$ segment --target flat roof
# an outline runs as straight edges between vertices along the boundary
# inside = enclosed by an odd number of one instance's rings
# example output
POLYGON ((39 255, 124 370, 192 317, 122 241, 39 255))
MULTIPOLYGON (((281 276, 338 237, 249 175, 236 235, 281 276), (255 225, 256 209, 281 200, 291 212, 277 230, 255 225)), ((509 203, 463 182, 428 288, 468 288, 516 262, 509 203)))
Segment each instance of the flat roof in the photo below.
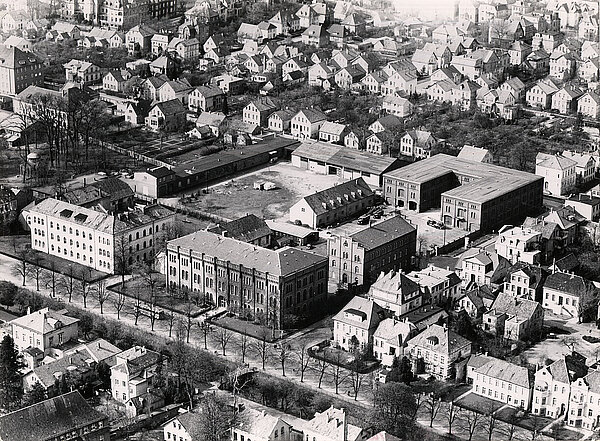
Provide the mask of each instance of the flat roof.
POLYGON ((377 155, 363 151, 355 150, 342 146, 314 140, 305 140, 292 154, 315 161, 321 161, 333 166, 376 174, 382 174, 388 171, 402 166, 408 164, 408 162, 400 159, 386 156, 377 155))
POLYGON ((271 230, 286 234, 293 237, 304 238, 310 235, 319 232, 315 230, 301 226, 289 223, 283 222, 279 222, 271 220, 265 220, 266 224, 271 230))
POLYGON ((439 154, 395 170, 388 172, 385 176, 413 183, 421 184, 450 173, 469 177, 473 180, 441 194, 445 196, 459 198, 480 203, 488 201, 533 182, 543 180, 543 177, 533 174, 492 164, 482 163, 444 154, 439 154))

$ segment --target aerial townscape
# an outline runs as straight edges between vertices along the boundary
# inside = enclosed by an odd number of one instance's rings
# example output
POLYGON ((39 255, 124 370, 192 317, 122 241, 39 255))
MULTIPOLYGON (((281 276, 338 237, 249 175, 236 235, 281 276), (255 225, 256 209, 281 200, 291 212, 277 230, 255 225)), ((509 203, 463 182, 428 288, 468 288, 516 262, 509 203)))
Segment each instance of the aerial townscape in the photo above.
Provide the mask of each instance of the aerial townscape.
POLYGON ((600 2, 593 0, 0 0, 0 441, 502 441, 600 440, 600 2))

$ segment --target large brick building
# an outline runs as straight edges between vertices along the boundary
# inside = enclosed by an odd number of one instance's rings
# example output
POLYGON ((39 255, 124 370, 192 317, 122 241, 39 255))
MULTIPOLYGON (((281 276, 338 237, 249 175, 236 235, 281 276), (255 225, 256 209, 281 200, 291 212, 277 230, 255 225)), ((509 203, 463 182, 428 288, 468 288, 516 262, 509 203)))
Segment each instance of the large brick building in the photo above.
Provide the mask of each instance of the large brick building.
POLYGON ((271 250, 206 231, 198 231, 189 235, 170 241, 167 247, 167 284, 174 288, 205 293, 207 299, 241 316, 262 319, 266 324, 285 329, 287 323, 287 317, 303 315, 326 300, 327 296, 327 258, 309 252, 286 247, 276 250, 271 250))
POLYGON ((471 161, 443 154, 439 154, 385 174, 383 190, 386 201, 394 206, 406 208, 413 211, 423 212, 433 208, 442 208, 441 219, 446 225, 470 231, 490 231, 512 223, 528 215, 540 211, 543 204, 543 178, 529 173, 489 164, 471 161))
POLYGON ((389 219, 379 222, 353 234, 343 235, 332 234, 328 239, 329 275, 331 280, 338 283, 356 283, 360 285, 374 282, 381 272, 408 270, 411 258, 416 253, 416 246, 417 230, 400 216, 395 216, 389 219))

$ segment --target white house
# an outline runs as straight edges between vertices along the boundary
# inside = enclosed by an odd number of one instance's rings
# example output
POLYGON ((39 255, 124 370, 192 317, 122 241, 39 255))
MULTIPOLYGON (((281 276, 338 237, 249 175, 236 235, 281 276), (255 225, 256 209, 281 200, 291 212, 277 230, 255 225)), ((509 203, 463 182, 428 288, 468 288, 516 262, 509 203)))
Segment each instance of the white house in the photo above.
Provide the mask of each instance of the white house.
POLYGON ((552 155, 540 152, 536 157, 536 169, 535 174, 544 177, 544 191, 550 194, 559 196, 567 193, 576 185, 576 169, 577 163, 573 160, 558 154, 552 155))

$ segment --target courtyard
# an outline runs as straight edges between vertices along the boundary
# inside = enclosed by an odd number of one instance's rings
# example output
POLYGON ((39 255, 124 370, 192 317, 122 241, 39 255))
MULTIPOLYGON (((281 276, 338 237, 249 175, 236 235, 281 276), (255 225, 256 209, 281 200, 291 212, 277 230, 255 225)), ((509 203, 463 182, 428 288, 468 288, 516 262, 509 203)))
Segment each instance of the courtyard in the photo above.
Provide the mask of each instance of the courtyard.
POLYGON ((256 170, 236 177, 225 182, 209 187, 208 193, 200 195, 197 201, 192 202, 189 206, 198 210, 230 219, 238 218, 248 214, 253 214, 261 218, 277 220, 285 222, 289 220, 289 208, 303 197, 336 185, 342 182, 336 175, 320 175, 301 170, 293 166, 288 162, 278 162, 260 170, 256 170), (269 190, 255 190, 253 184, 258 181, 275 183, 275 189, 269 190))

